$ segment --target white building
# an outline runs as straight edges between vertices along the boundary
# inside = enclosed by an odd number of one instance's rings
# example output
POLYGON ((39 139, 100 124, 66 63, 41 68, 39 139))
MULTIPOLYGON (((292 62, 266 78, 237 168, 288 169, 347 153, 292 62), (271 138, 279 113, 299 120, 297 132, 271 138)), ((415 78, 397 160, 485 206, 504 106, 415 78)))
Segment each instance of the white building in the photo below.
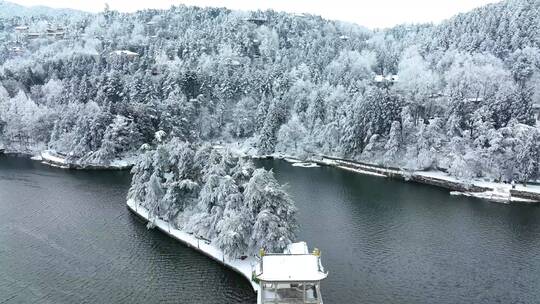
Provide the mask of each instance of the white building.
POLYGON ((261 253, 261 259, 256 277, 259 281, 260 289, 258 303, 263 304, 269 303, 278 304, 302 304, 306 303, 315 304, 321 304, 322 300, 320 289, 320 282, 328 276, 321 264, 320 252, 317 248, 310 254, 306 242, 300 242, 289 245, 283 254, 266 254, 263 250, 261 253))
POLYGON ((394 83, 399 81, 399 76, 397 75, 391 74, 389 75, 376 75, 373 80, 374 82, 379 83, 394 83))
POLYGON ((29 27, 24 25, 19 25, 21 26, 17 26, 13 29, 16 29, 14 30, 20 33, 25 32, 27 32, 29 29, 29 27))
POLYGON ((134 58, 139 56, 139 54, 138 53, 127 50, 116 50, 110 53, 112 55, 121 56, 125 56, 129 58, 134 58))
POLYGON ((532 105, 532 111, 536 120, 536 124, 539 125, 540 125, 540 104, 538 103, 536 103, 532 105))
POLYGON ((30 32, 26 34, 26 38, 29 39, 36 39, 41 37, 42 35, 41 33, 37 32, 30 32))
POLYGON ((46 31, 46 35, 51 38, 61 39, 64 38, 65 34, 65 32, 63 28, 61 27, 56 27, 49 26, 49 27, 46 31))
POLYGON ((24 49, 22 47, 18 46, 14 46, 10 48, 9 47, 10 52, 14 55, 19 55, 24 53, 24 49))

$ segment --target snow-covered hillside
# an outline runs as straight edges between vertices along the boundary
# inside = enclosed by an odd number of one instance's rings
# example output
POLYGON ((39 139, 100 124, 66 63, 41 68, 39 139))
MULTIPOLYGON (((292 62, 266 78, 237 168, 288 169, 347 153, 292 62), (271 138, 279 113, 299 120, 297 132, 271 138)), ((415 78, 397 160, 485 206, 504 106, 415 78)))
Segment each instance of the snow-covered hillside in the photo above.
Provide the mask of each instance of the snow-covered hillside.
POLYGON ((0 50, 0 137, 7 150, 33 151, 45 147, 68 157, 70 162, 106 165, 142 152, 141 146, 156 147, 155 133, 161 131, 166 141, 175 138, 190 142, 239 142, 264 155, 278 152, 299 157, 322 154, 415 170, 444 170, 459 178, 486 178, 494 180, 533 180, 539 178, 540 134, 536 124, 540 110, 540 38, 539 1, 511 0, 487 6, 455 17, 439 25, 415 25, 399 26, 383 31, 371 31, 356 25, 326 20, 316 16, 279 13, 273 11, 241 12, 215 8, 175 7, 168 10, 149 10, 128 14, 107 10, 95 15, 4 18, 0 38, 5 42, 0 50))

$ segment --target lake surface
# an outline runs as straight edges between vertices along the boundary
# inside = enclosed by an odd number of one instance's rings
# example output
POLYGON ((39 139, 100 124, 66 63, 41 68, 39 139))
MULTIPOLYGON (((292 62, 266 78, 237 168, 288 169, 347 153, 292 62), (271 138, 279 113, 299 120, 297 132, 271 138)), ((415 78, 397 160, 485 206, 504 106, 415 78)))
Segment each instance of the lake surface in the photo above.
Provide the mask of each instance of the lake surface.
MULTIPOLYGON (((540 303, 540 206, 494 204, 474 199, 450 196, 447 191, 433 187, 356 174, 332 168, 298 168, 282 161, 257 161, 258 165, 273 169, 279 181, 286 184, 299 209, 299 238, 321 249, 323 262, 330 275, 321 285, 325 304, 370 303, 540 303)), ((125 197, 131 176, 125 172, 90 172, 68 171, 46 167, 26 159, 0 156, 0 303, 255 303, 255 296, 248 282, 238 275, 211 260, 156 231, 147 229, 125 206, 125 197)))
POLYGON ((71 171, 46 167, 36 162, 24 159, 0 156, 0 303, 246 303, 253 304, 257 297, 246 279, 156 230, 147 230, 145 225, 126 208, 125 199, 130 181, 129 172, 93 172, 71 171))

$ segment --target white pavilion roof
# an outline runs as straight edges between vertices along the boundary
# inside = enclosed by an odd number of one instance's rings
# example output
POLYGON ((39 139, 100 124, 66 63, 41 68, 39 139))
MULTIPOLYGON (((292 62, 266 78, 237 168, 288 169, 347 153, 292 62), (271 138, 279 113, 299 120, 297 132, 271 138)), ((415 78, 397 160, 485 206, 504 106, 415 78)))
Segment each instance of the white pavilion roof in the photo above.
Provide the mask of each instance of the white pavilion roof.
POLYGON ((257 278, 263 281, 280 282, 288 282, 292 281, 296 282, 311 281, 319 281, 327 277, 327 274, 319 270, 319 257, 311 254, 299 255, 278 254, 276 255, 266 255, 262 257, 263 271, 257 278))
POLYGON ((299 242, 295 243, 290 243, 284 251, 285 254, 308 254, 309 252, 308 247, 306 242, 299 242))

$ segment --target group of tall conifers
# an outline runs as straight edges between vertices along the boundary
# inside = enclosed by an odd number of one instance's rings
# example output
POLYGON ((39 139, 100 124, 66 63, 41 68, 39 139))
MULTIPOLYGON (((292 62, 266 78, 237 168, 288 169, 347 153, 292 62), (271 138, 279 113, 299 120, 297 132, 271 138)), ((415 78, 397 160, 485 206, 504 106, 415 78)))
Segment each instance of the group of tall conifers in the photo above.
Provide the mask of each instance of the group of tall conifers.
POLYGON ((327 154, 416 170, 443 168, 459 178, 483 177, 500 180, 532 180, 539 177, 539 131, 535 126, 532 105, 540 100, 540 38, 538 1, 512 0, 492 5, 463 14, 437 25, 398 26, 387 30, 371 31, 361 27, 311 16, 298 16, 270 11, 245 13, 213 8, 178 7, 163 11, 151 10, 128 14, 109 11, 94 15, 5 19, 3 32, 9 40, 15 26, 23 23, 36 28, 46 20, 67 29, 69 33, 63 41, 36 39, 24 44, 25 54, 11 54, 9 47, 0 47, 0 139, 7 148, 34 150, 50 148, 68 155, 71 160, 105 165, 116 159, 135 155, 142 144, 151 143, 155 132, 160 130, 186 141, 211 141, 248 142, 261 154, 280 152, 294 155, 327 154), (132 50, 140 55, 134 58, 114 55, 114 50, 132 50), (386 76, 399 75, 399 81, 375 81, 376 75, 386 76), (251 23, 250 16, 263 22, 251 23))
POLYGON ((230 258, 254 254, 261 248, 274 252, 280 252, 290 243, 294 241, 297 227, 296 216, 296 209, 291 199, 274 177, 272 172, 261 168, 255 169, 251 161, 233 156, 230 152, 203 144, 191 144, 174 138, 167 142, 159 144, 151 150, 145 150, 133 169, 133 178, 128 198, 138 204, 139 208, 146 208, 150 215, 150 223, 157 218, 165 219, 174 227, 212 241, 230 258))

